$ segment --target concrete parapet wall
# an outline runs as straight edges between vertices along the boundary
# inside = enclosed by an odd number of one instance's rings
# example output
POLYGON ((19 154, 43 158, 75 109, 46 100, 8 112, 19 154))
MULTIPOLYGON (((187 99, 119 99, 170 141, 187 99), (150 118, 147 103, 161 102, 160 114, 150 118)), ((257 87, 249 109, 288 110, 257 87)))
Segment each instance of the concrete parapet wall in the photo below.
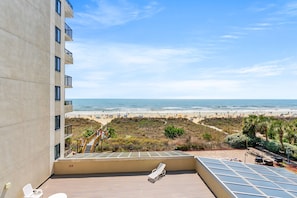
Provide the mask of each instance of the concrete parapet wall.
POLYGON ((178 171, 195 170, 195 165, 196 161, 193 156, 187 156, 185 157, 169 157, 159 158, 161 157, 155 158, 128 158, 120 159, 116 158, 102 159, 61 159, 55 162, 54 167, 54 175, 81 174, 104 173, 122 173, 141 172, 150 171, 155 168, 156 168, 158 164, 162 162, 166 164, 166 171, 178 171))

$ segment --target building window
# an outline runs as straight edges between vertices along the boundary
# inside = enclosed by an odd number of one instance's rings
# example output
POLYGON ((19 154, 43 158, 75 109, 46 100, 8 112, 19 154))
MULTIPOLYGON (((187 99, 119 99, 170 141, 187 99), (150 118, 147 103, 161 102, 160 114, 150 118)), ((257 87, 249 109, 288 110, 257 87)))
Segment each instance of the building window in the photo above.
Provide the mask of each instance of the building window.
POLYGON ((56 42, 60 43, 61 41, 61 30, 57 27, 55 27, 55 38, 56 42))
POLYGON ((60 143, 56 145, 55 144, 55 149, 54 154, 55 160, 59 158, 60 158, 60 143))
POLYGON ((55 56, 55 70, 59 72, 60 72, 61 68, 61 59, 59 57, 55 56))
POLYGON ((60 16, 61 14, 61 1, 60 0, 56 0, 56 11, 60 16))
POLYGON ((60 115, 56 115, 58 116, 55 116, 55 130, 60 129, 60 124, 61 120, 60 115))
POLYGON ((59 100, 58 101, 61 99, 61 91, 60 86, 55 86, 55 100, 59 100))

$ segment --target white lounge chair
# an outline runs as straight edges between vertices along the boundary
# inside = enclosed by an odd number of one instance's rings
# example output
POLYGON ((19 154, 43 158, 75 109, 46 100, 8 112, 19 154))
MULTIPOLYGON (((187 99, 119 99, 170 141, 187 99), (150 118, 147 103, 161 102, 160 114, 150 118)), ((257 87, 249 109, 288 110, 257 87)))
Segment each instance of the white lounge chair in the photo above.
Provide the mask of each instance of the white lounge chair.
POLYGON ((160 163, 157 168, 152 170, 152 173, 148 175, 148 181, 149 181, 153 183, 154 183, 162 177, 166 175, 166 169, 165 171, 166 164, 162 163, 160 163))
POLYGON ((24 198, 39 198, 43 197, 43 193, 42 189, 33 189, 31 184, 26 184, 23 188, 24 198))

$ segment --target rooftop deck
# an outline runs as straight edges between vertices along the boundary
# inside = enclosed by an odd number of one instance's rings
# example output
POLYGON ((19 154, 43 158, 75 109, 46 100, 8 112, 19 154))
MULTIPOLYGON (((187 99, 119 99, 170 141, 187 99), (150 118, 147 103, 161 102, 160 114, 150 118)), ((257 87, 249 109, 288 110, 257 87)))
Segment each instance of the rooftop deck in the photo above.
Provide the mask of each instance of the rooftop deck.
POLYGON ((213 198, 214 196, 198 175, 196 172, 188 171, 184 171, 182 172, 168 172, 166 176, 162 178, 153 184, 147 180, 147 175, 150 173, 124 174, 102 174, 82 175, 60 176, 55 176, 46 181, 40 188, 43 189, 44 197, 47 197, 52 194, 61 192, 65 193, 72 198, 107 198, 105 197, 114 198, 129 198, 133 197, 152 198, 152 197, 156 198, 160 197, 164 198, 168 197, 189 198, 203 197, 208 198, 213 198))
POLYGON ((189 198, 193 197, 203 197, 210 198, 215 197, 199 176, 195 170, 194 159, 193 155, 178 151, 163 151, 161 152, 155 151, 153 152, 125 152, 103 153, 92 153, 76 154, 63 159, 58 160, 55 164, 55 175, 50 178, 40 187, 44 192, 44 197, 61 192, 65 193, 72 198, 80 198, 119 197, 123 198, 128 197, 163 197, 185 197, 189 198), (148 181, 148 176, 151 172, 160 162, 166 163, 166 168, 167 172, 166 176, 155 182, 154 184, 148 181))

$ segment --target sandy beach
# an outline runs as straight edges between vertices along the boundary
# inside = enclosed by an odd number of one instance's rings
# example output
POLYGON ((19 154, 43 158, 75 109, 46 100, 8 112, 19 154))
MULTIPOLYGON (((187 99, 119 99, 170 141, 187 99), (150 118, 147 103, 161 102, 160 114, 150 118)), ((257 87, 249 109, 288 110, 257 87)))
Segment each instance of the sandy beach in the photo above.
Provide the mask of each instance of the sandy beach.
POLYGON ((115 118, 122 118, 120 117, 126 118, 139 117, 139 118, 143 117, 148 118, 186 118, 196 123, 206 118, 212 118, 216 117, 219 118, 242 117, 246 117, 250 115, 261 115, 270 116, 293 117, 297 117, 297 110, 265 110, 257 111, 253 110, 235 111, 221 111, 201 111, 197 112, 189 111, 162 111, 130 112, 120 112, 88 111, 76 111, 70 112, 66 114, 66 118, 86 118, 98 121, 104 125, 108 123, 115 118))

